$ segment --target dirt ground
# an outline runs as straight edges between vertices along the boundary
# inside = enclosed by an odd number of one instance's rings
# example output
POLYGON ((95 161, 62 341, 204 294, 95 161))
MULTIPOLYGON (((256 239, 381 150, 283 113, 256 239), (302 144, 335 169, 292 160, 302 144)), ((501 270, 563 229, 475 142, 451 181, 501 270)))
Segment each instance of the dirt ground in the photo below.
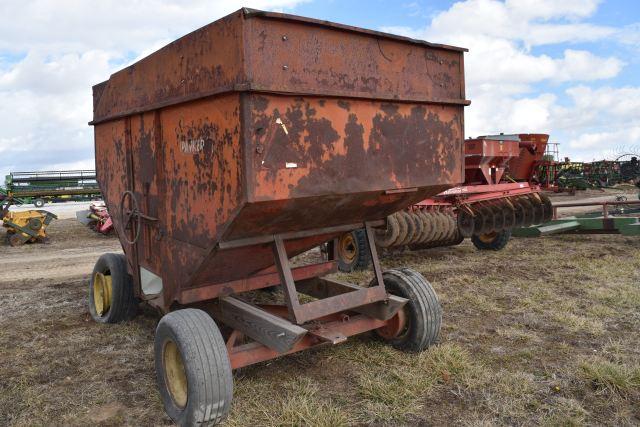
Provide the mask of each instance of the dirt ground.
MULTIPOLYGON (((398 253, 384 258, 384 268, 410 266, 426 276, 438 292, 445 315, 439 344, 421 354, 403 354, 366 335, 341 345, 316 349, 236 371, 234 406, 227 425, 525 425, 640 425, 640 241, 620 236, 565 236, 536 239, 513 239, 502 252, 478 252, 468 241, 457 247, 398 253)), ((121 250, 117 239, 97 235, 70 218, 55 221, 50 227, 51 243, 13 248, 0 244, 0 425, 170 425, 156 391, 153 361, 153 336, 158 317, 147 309, 135 319, 123 325, 99 325, 91 321, 86 304, 88 276, 100 254, 121 250)), ((366 281, 365 272, 342 276, 357 281, 366 281)))

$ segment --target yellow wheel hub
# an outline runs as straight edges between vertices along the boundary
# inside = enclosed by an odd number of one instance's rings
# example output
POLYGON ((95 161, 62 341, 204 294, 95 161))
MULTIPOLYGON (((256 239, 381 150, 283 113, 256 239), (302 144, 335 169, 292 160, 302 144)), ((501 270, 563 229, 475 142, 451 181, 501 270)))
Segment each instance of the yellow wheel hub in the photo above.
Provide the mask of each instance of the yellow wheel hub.
POLYGON ((93 295, 94 305, 96 312, 99 316, 102 316, 108 312, 111 306, 112 290, 112 279, 110 275, 106 275, 98 272, 94 274, 93 287, 93 295))
POLYGON ((488 244, 494 242, 492 241, 496 238, 497 234, 496 232, 492 232, 490 233, 482 234, 478 236, 481 241, 488 244))
POLYGON ((174 402, 179 408, 183 408, 187 405, 188 389, 187 378, 181 354, 178 347, 174 342, 169 340, 165 344, 163 352, 163 360, 164 374, 167 387, 174 402))
POLYGON ((339 240, 339 244, 340 258, 350 263, 356 258, 357 254, 357 246, 354 240, 352 233, 348 233, 341 236, 339 240))

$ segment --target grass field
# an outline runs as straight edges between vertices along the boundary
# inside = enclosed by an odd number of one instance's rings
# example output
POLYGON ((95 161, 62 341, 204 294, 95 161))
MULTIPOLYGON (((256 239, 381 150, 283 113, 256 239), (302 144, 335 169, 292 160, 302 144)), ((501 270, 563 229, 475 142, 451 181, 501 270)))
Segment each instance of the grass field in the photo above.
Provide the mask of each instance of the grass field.
MULTIPOLYGON (((640 252, 638 239, 615 236, 566 236, 550 238, 513 240, 503 252, 478 252, 467 242, 457 247, 395 254, 382 260, 385 268, 408 266, 425 274, 438 292, 444 312, 440 343, 422 354, 403 354, 366 335, 334 347, 324 347, 235 371, 235 399, 228 426, 260 425, 474 425, 639 425, 640 419, 640 252)), ((11 268, 28 268, 18 281, 6 265, 0 279, 0 425, 171 425, 164 413, 155 384, 152 349, 156 315, 147 311, 128 324, 108 326, 94 324, 86 308, 86 285, 93 253, 69 270, 47 279, 50 268, 36 260, 26 265, 11 264, 11 268)), ((85 239, 96 252, 117 249, 117 240, 102 238, 61 219, 57 231, 52 225, 52 237, 59 237, 42 254, 66 244, 62 234, 72 234, 74 242, 85 239)), ((365 273, 347 275, 355 281, 366 281, 365 273)), ((39 251, 32 246, 23 249, 25 258, 39 251)), ((1 247, 0 253, 7 255, 13 248, 1 247)))

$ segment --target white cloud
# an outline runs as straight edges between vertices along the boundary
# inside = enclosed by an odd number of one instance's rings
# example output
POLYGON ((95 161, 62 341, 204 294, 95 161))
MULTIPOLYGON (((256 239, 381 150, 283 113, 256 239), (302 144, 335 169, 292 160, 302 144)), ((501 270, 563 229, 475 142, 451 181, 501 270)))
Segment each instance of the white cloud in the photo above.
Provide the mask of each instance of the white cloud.
POLYGON ((614 158, 623 154, 638 154, 640 147, 640 123, 638 125, 607 131, 588 133, 583 133, 568 141, 568 146, 575 150, 576 154, 573 160, 584 161, 588 161, 597 160, 605 158, 614 158))
POLYGON ((112 57, 106 52, 93 50, 77 53, 69 53, 58 55, 46 53, 38 49, 30 50, 25 58, 14 66, 7 72, 0 75, 0 91, 30 91, 41 95, 52 93, 64 94, 76 89, 81 85, 90 85, 105 78, 111 67, 108 62, 112 57))
POLYGON ((589 17, 596 9, 599 1, 587 0, 556 1, 552 0, 517 0, 504 2, 495 0, 467 0, 455 3, 451 8, 437 15, 426 29, 425 34, 429 39, 438 40, 445 39, 455 44, 463 35, 483 35, 496 38, 520 41, 528 48, 539 45, 569 42, 577 42, 595 40, 616 33, 616 28, 572 22, 576 19, 589 17))
POLYGON ((556 118, 555 123, 557 127, 564 129, 578 128, 590 131, 597 128, 606 127, 613 128, 640 125, 640 87, 626 87, 616 88, 608 86, 593 89, 587 86, 582 85, 572 87, 566 90, 567 97, 571 100, 570 107, 555 107, 556 118))
POLYGON ((173 39, 245 6, 261 9, 275 9, 293 7, 305 0, 253 0, 249 1, 231 0, 222 1, 200 0, 141 0, 125 2, 118 0, 87 1, 83 0, 25 0, 0 2, 0 51, 21 52, 35 48, 43 48, 60 52, 82 52, 88 50, 103 50, 121 54, 127 52, 139 52, 160 39, 173 39))
POLYGON ((619 42, 629 46, 635 48, 636 52, 640 52, 640 23, 635 23, 624 27, 616 33, 616 38, 619 42))
POLYGON ((508 134, 513 133, 540 132, 540 130, 549 128, 552 119, 550 107, 556 100, 556 96, 551 94, 543 94, 537 97, 517 99, 509 97, 496 98, 494 91, 485 91, 473 98, 473 108, 467 108, 465 112, 465 124, 467 136, 476 136, 503 132, 508 134))
POLYGON ((308 0, 267 0, 214 2, 209 0, 139 0, 125 3, 117 0, 88 1, 82 0, 27 0, 0 2, 0 130, 0 177, 10 170, 86 166, 93 164, 93 131, 87 124, 92 118, 91 86, 107 79, 111 73, 138 59, 147 55, 180 36, 209 23, 244 6, 269 10, 289 8, 308 0))
POLYGON ((567 136, 564 147, 571 152, 576 160, 590 160, 602 158, 611 158, 624 151, 632 151, 637 153, 640 148, 640 87, 628 87, 616 88, 607 86, 596 89, 582 85, 568 88, 565 92, 571 102, 570 107, 551 106, 551 110, 554 117, 553 124, 554 128, 563 131, 567 136))
POLYGON ((526 19, 550 19, 559 17, 572 18, 585 18, 591 16, 596 10, 602 0, 565 0, 561 1, 555 0, 506 0, 506 8, 510 10, 514 15, 522 17, 526 19))

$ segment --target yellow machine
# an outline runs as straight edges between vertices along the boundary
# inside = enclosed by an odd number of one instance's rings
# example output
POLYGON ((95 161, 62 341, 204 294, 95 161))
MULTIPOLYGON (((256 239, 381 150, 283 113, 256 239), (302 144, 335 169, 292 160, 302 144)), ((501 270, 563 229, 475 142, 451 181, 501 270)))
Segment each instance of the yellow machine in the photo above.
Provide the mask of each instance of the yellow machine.
POLYGON ((6 209, 2 212, 3 227, 7 228, 7 238, 12 247, 29 242, 42 242, 46 241, 47 237, 45 230, 52 220, 57 218, 57 216, 45 210, 31 210, 19 212, 11 212, 6 209))

